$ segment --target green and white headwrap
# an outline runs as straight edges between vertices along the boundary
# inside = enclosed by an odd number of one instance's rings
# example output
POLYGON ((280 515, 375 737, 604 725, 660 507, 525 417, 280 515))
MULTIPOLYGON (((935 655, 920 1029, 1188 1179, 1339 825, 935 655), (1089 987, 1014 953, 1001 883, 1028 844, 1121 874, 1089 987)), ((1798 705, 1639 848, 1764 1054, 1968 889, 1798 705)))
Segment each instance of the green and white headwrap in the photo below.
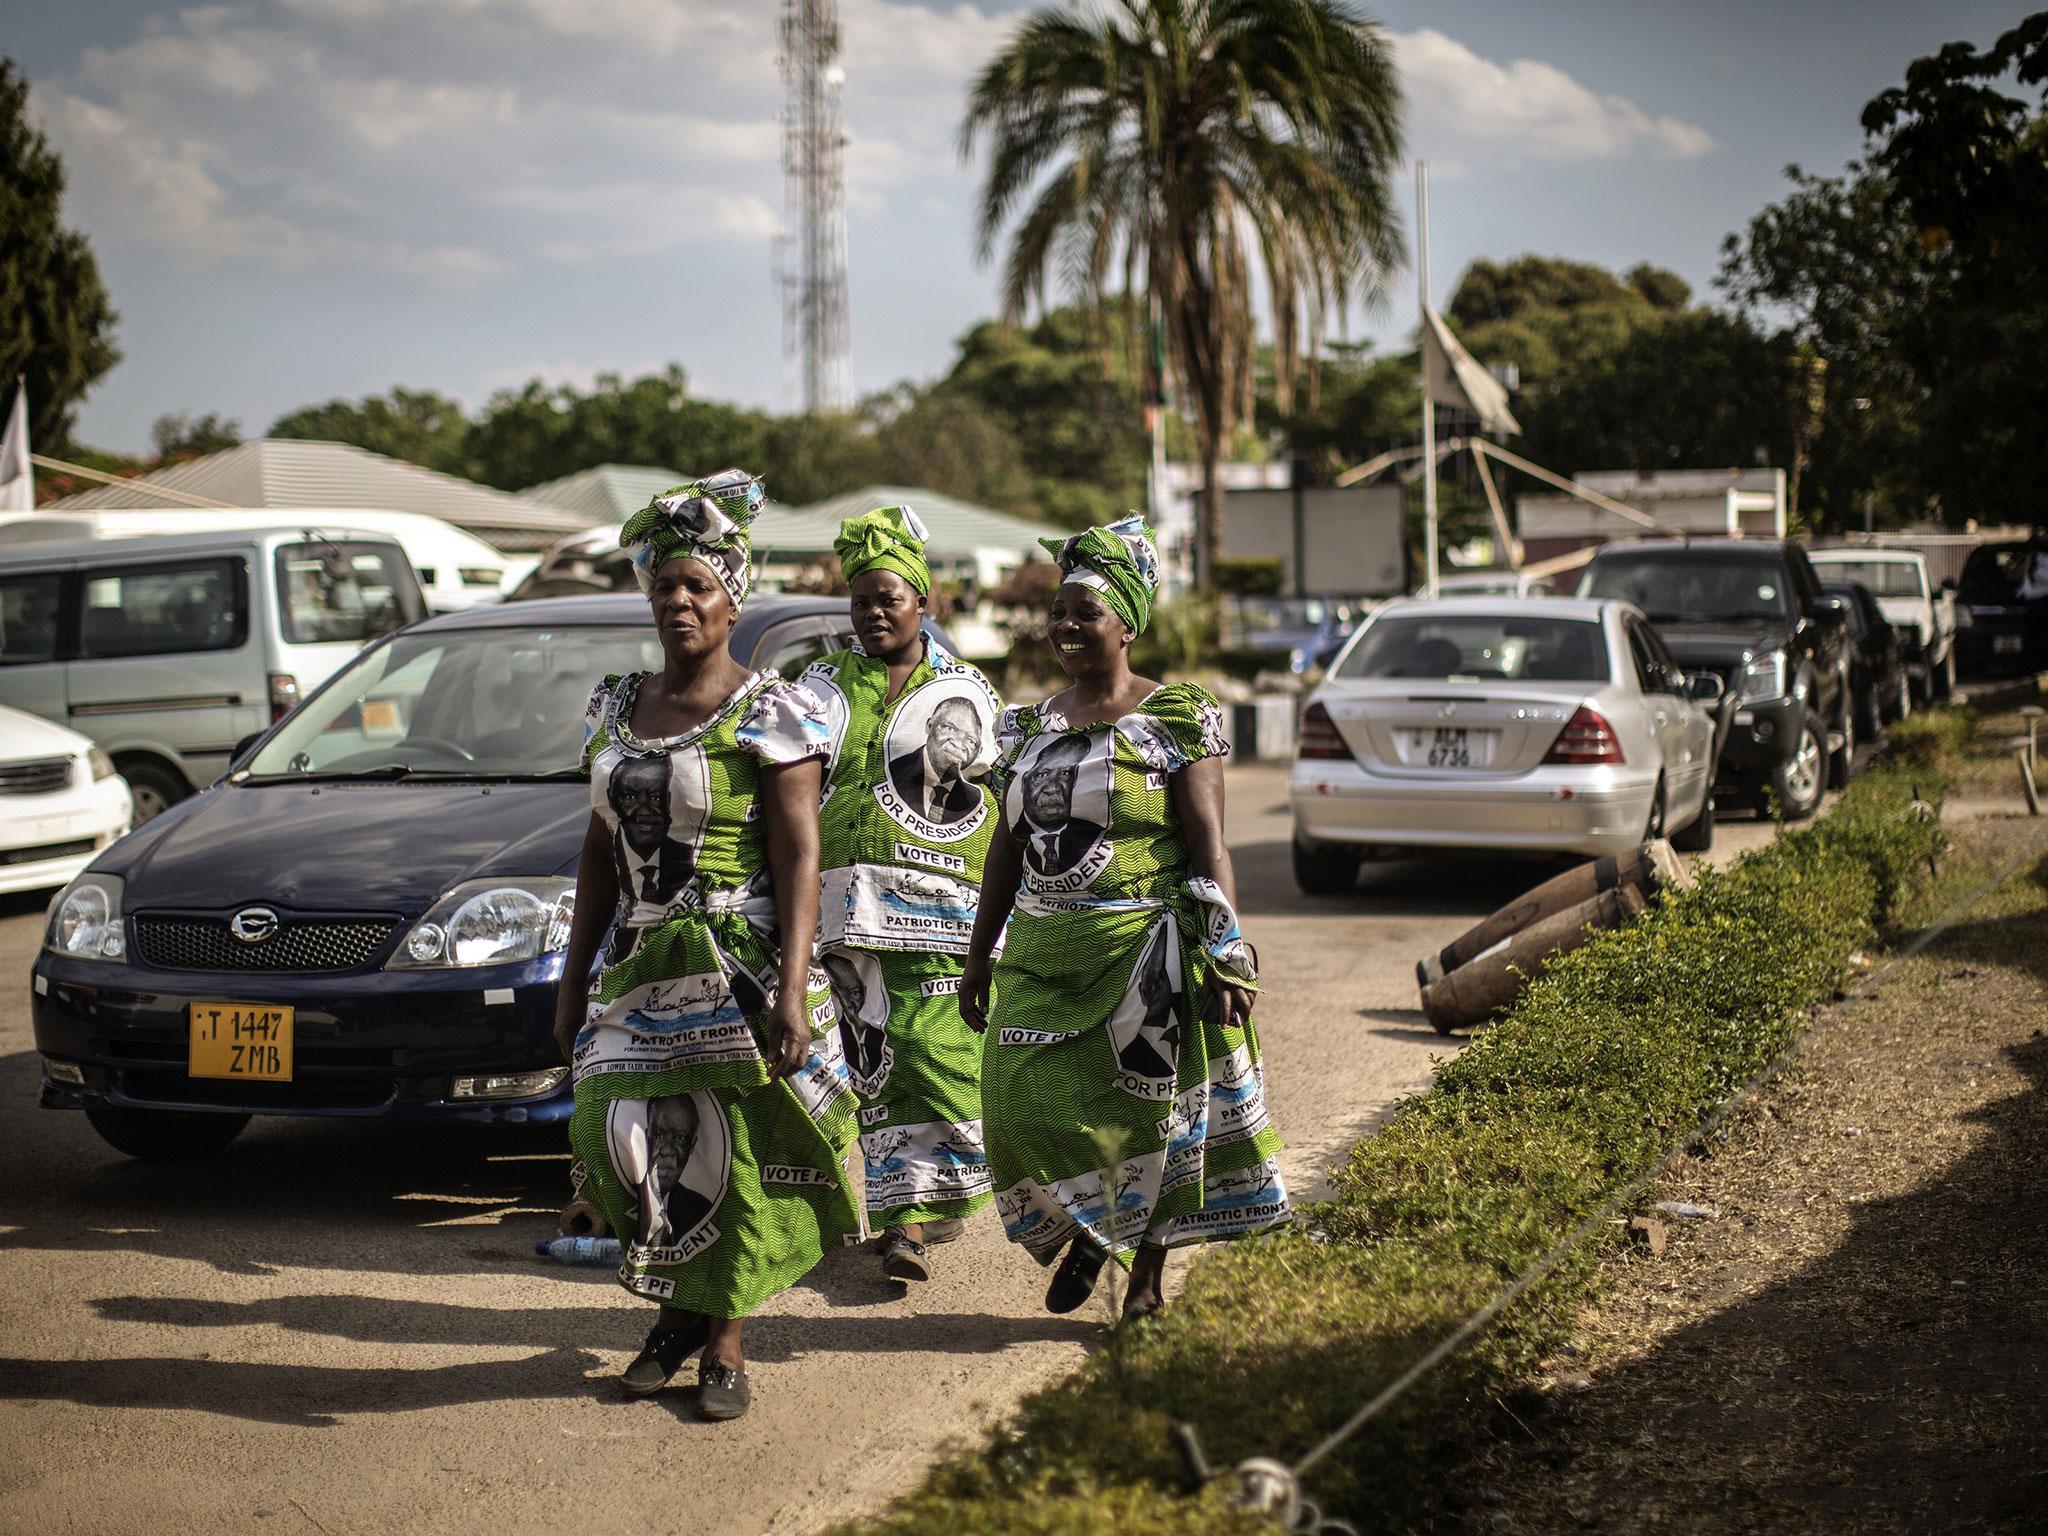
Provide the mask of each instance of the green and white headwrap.
POLYGON ((765 502, 765 490, 760 478, 734 467, 718 474, 671 488, 627 520, 621 532, 620 547, 630 553, 635 577, 643 593, 651 593, 656 573, 667 562, 680 556, 694 557, 712 570, 730 594, 735 610, 741 606, 750 588, 752 573, 748 526, 765 502))
POLYGON ((1139 513, 1134 512, 1110 525, 1094 527, 1065 540, 1041 539, 1040 544, 1053 554, 1062 575, 1062 584, 1077 584, 1098 592, 1111 609, 1137 633, 1146 629, 1160 578, 1159 558, 1153 532, 1139 513))
POLYGON ((929 530, 909 506, 893 506, 876 509, 843 522, 833 545, 845 579, 850 584, 866 571, 880 569, 897 573, 922 595, 930 592, 930 573, 923 547, 929 530))

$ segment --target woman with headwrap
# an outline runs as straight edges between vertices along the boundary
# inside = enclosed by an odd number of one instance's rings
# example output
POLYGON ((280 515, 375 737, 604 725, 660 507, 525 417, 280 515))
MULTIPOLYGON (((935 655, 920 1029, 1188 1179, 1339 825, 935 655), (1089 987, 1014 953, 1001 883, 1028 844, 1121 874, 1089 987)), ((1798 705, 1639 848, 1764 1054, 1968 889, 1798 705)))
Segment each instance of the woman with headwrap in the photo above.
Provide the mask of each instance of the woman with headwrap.
POLYGON ((1063 577, 1050 608, 1048 636, 1073 686, 1040 705, 1006 710, 998 732, 1001 809, 959 997, 964 1020, 985 1033, 982 1082, 988 1154, 1005 1233, 1045 1266, 1060 1260, 1045 1301, 1054 1313, 1085 1303, 1107 1257, 1130 1266, 1125 1321, 1157 1311, 1170 1247, 1269 1229, 1290 1217, 1251 1013, 1257 958, 1239 930, 1224 825, 1221 712, 1213 696, 1193 684, 1160 685, 1131 671, 1129 649, 1149 619, 1159 566, 1151 532, 1137 514, 1063 541, 1046 540, 1063 577))
POLYGON ((822 817, 823 965, 833 983, 849 1070, 864 1108, 861 1128, 868 1220, 881 1234, 884 1275, 904 1283, 929 1279, 932 1271, 927 1246, 959 1235, 964 1218, 991 1198, 981 1130, 980 1043, 959 1018, 956 994, 994 819, 992 798, 981 782, 992 761, 999 699, 985 677, 922 631, 930 587, 922 523, 908 507, 888 507, 845 521, 834 544, 850 591, 856 645, 815 661, 801 681, 824 705, 833 730, 822 817))
POLYGON ((749 1404, 740 1319, 811 1270, 825 1250, 861 1228, 843 1162, 853 1143, 855 1106, 824 981, 811 967, 819 897, 817 810, 830 732, 817 700, 796 685, 735 663, 726 644, 752 579, 747 525, 764 498, 759 480, 736 469, 665 492, 626 523, 621 539, 649 601, 663 659, 660 671, 605 678, 588 703, 584 754, 594 809, 583 847, 555 1033, 576 1074, 570 1137, 590 1199, 625 1243, 620 1283, 661 1305, 659 1319, 621 1381, 632 1396, 658 1391, 700 1349, 698 1414, 709 1419, 737 1418, 749 1404))

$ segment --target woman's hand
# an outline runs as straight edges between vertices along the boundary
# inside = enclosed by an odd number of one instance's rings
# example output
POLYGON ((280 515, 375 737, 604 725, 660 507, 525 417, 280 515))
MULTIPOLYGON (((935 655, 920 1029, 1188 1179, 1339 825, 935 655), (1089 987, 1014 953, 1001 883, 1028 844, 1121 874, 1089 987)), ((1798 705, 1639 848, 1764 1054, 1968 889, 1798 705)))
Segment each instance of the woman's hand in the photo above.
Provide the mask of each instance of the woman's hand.
POLYGON ((1214 968, 1207 973, 1203 991, 1202 1018, 1209 1024, 1242 1029, 1248 1020, 1254 997, 1252 990, 1230 981, 1214 968))
POLYGON ((987 1027, 992 985, 992 965, 986 957, 970 955, 963 970, 958 996, 959 1009, 963 1020, 974 1033, 981 1034, 987 1027))
POLYGON ((770 1029, 773 1048, 768 1060, 771 1081, 792 1078, 803 1069, 809 1054, 811 1036, 807 997, 786 990, 779 995, 771 1014, 770 1029))

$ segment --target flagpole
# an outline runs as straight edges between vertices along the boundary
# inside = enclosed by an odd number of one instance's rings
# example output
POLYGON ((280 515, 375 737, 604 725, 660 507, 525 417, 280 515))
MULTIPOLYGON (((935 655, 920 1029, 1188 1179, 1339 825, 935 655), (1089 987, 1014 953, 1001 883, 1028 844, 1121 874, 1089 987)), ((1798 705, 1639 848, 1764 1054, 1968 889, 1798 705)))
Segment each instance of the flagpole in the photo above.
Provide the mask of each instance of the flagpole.
POLYGON ((1422 379, 1422 413, 1425 521, 1424 538, 1425 568, 1423 590, 1425 596, 1435 598, 1438 591, 1438 523, 1434 407, 1428 370, 1429 290, 1429 249, 1426 162, 1418 159, 1416 166, 1418 296, 1420 333, 1419 339, 1422 379))

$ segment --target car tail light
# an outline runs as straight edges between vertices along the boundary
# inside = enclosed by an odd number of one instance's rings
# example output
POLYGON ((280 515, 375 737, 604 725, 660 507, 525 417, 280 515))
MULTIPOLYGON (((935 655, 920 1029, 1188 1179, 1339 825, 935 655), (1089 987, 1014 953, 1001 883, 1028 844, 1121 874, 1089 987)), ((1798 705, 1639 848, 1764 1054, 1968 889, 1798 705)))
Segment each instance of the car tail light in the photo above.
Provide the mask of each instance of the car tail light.
POLYGON ((1297 758, 1301 760, 1348 760, 1354 758, 1352 753, 1325 707, 1320 703, 1310 703, 1303 712, 1298 733, 1297 758))
POLYGON ((1620 765, 1625 761, 1619 742, 1610 724, 1602 715, 1586 706, 1580 706, 1566 724, 1543 761, 1551 765, 1620 765))
POLYGON ((273 714, 273 722, 280 720, 296 706, 300 699, 300 690, 296 677, 290 674, 274 673, 268 675, 270 702, 273 714))

